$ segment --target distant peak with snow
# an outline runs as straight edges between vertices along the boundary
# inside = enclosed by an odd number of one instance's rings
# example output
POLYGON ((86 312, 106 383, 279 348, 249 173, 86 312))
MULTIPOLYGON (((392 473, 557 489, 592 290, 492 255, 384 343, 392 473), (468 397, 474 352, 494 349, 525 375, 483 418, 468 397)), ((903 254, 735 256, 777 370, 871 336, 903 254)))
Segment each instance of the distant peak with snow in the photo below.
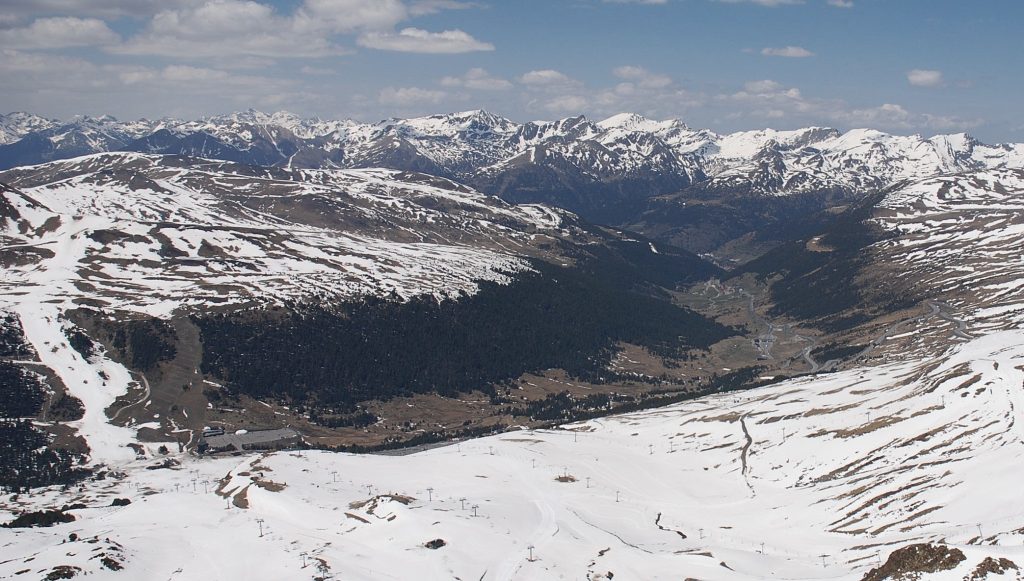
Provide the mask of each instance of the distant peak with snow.
MULTIPOLYGON (((670 194, 689 186, 773 196, 828 190, 860 194, 905 180, 958 171, 1003 167, 1024 167, 1024 144, 987 145, 963 133, 930 137, 894 135, 865 127, 844 132, 823 126, 787 130, 763 129, 722 134, 704 129, 692 129, 678 119, 656 120, 627 111, 596 122, 582 115, 553 120, 519 123, 482 109, 366 123, 305 117, 286 111, 268 113, 252 109, 191 121, 169 119, 122 122, 110 116, 79 117, 63 123, 19 112, 0 116, 0 169, 107 151, 124 150, 192 156, 270 166, 317 168, 356 168, 375 167, 419 171, 461 181, 492 194, 531 201, 555 201, 568 190, 595 197, 593 184, 617 182, 625 178, 642 181, 628 188, 638 196, 670 194), (548 172, 555 166, 560 177, 539 174, 529 168, 548 172)), ((569 205, 575 212, 586 209, 569 205)))
POLYGON ((663 121, 655 121, 635 113, 620 113, 607 118, 597 123, 598 126, 606 130, 619 129, 626 131, 652 133, 656 133, 663 132, 670 129, 689 129, 684 123, 676 119, 671 119, 663 121))

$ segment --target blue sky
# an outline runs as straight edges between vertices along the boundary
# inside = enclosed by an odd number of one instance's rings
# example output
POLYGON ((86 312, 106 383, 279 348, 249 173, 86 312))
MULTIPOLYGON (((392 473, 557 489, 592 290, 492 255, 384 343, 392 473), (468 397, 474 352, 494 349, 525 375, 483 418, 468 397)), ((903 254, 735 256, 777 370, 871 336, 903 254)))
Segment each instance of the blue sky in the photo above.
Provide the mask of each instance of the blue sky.
POLYGON ((249 108, 364 120, 481 108, 518 120, 549 119, 579 114, 597 119, 626 110, 657 118, 678 117, 692 126, 727 131, 765 127, 833 126, 842 129, 867 126, 894 132, 931 134, 967 131, 986 141, 1024 141, 1024 120, 1018 104, 1022 90, 1020 29, 1024 3, 1014 0, 482 0, 20 0, 0 13, 0 109, 29 111, 54 117, 107 113, 122 118, 208 115, 249 108))

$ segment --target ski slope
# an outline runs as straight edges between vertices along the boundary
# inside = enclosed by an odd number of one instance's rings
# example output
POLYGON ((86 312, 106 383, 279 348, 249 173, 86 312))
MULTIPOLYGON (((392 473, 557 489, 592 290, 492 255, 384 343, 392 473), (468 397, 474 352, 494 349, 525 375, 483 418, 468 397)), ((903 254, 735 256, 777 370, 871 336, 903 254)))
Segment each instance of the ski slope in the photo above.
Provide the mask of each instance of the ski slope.
POLYGON ((1024 370, 1024 333, 1015 329, 972 339, 935 358, 792 380, 747 392, 717 396, 664 408, 586 422, 555 430, 513 432, 403 456, 352 455, 312 451, 207 459, 184 457, 178 469, 145 470, 160 458, 137 461, 81 490, 49 490, 2 501, 5 512, 81 501, 90 508, 73 511, 78 520, 46 529, 0 530, 0 578, 19 578, 16 571, 43 573, 61 564, 78 567, 95 578, 190 579, 310 579, 323 575, 319 562, 337 579, 602 579, 709 579, 858 579, 892 551, 915 541, 941 541, 962 549, 968 558, 960 568, 924 579, 962 579, 988 555, 1024 562, 1024 517, 1019 488, 1024 462, 1024 370), (94 555, 115 555, 126 571, 109 572, 94 555), (132 499, 127 507, 108 507, 116 496, 132 499), (66 542, 70 533, 98 543, 66 542), (446 543, 436 550, 423 545, 436 538, 446 543))

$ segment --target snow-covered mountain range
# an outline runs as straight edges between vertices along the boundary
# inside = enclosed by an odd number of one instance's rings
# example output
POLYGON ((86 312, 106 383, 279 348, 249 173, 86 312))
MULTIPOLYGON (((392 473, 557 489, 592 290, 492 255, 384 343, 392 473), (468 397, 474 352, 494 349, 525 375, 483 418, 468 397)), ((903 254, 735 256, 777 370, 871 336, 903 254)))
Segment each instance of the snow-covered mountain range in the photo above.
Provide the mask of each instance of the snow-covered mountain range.
MULTIPOLYGON (((120 124, 106 117, 59 124, 23 115, 4 118, 6 148, 48 142, 52 153, 146 142, 147 152, 103 152, 0 172, 0 369, 44 384, 40 413, 3 418, 2 429, 25 418, 96 471, 77 487, 50 486, 0 499, 4 522, 23 512, 54 510, 75 520, 40 529, 0 529, 0 578, 252 578, 533 578, 870 579, 1021 579, 1024 515, 1015 507, 1021 475, 1024 345, 1024 174, 1021 145, 985 146, 965 136, 897 137, 870 131, 763 131, 723 136, 625 114, 595 124, 581 118, 520 125, 481 112, 363 125, 248 112, 214 119, 120 124), (544 352, 583 335, 601 311, 633 312, 643 300, 660 300, 670 316, 683 301, 735 332, 704 351, 693 349, 660 367, 659 391, 694 375, 727 377, 741 366, 760 387, 651 410, 567 424, 560 429, 520 430, 398 457, 302 451, 201 459, 190 454, 205 424, 252 428, 293 424, 312 440, 329 430, 310 418, 318 399, 231 398, 220 388, 254 362, 206 367, 215 348, 238 337, 239 351, 260 349, 266 335, 237 332, 292 327, 314 330, 268 358, 341 371, 360 362, 319 356, 333 324, 318 311, 290 309, 366 298, 391 299, 363 338, 389 346, 383 365, 422 366, 423 375, 445 361, 410 359, 396 347, 413 329, 385 324, 405 305, 429 313, 432 332, 424 342, 471 335, 465 321, 512 328, 537 303, 550 319, 569 309, 565 336, 530 335, 544 352), (682 215, 653 208, 716 207, 825 196, 830 213, 787 234, 785 244, 728 274, 662 242, 588 224, 563 208, 503 201, 543 187, 592 184, 575 192, 599 206, 615 188, 655 183, 672 187, 635 215, 651 224, 668 224, 682 215), (490 294, 479 319, 443 318, 437 304, 464 304, 488 287, 511 288, 530 275, 543 282, 532 294, 490 294), (932 543, 944 564, 928 573, 919 560, 886 557, 912 543, 932 543), (603 283, 547 296, 579 271, 603 283), (608 303, 599 292, 605 283, 635 290, 627 303, 608 303), (173 337, 172 349, 144 367, 136 355, 162 348, 160 332, 173 337), (59 415, 62 397, 80 401, 79 414, 59 415), (214 320, 237 334, 208 334, 214 320)), ((532 367, 500 384, 493 397, 402 398, 370 419, 421 433, 420 421, 459 427, 486 408, 548 401, 529 390, 544 382, 582 399, 636 388, 632 379, 611 386, 532 367)), ((639 316, 640 330, 577 357, 593 364, 602 349, 618 351, 616 363, 641 368, 673 353, 658 346, 696 326, 697 318, 660 336, 639 316), (645 331, 658 340, 638 347, 645 331)), ((472 364, 482 369, 515 361, 517 342, 497 332, 472 364)))
POLYGON ((251 111, 190 121, 168 119, 121 122, 109 117, 84 117, 61 123, 17 112, 0 118, 0 169, 111 150, 188 155, 271 166, 310 168, 358 168, 375 167, 418 171, 452 178, 514 201, 551 201, 573 210, 593 210, 609 203, 555 196, 559 188, 572 190, 577 197, 598 197, 594 190, 584 193, 581 188, 600 186, 630 200, 674 192, 696 184, 703 190, 780 196, 828 189, 852 194, 906 180, 959 171, 1024 166, 1024 144, 986 145, 967 135, 896 136, 862 128, 844 132, 826 128, 809 128, 791 131, 762 130, 725 134, 690 128, 679 120, 653 121, 634 114, 620 114, 596 123, 580 116, 549 122, 516 123, 482 110, 367 123, 306 119, 284 112, 269 114, 251 111))
POLYGON ((908 180, 973 170, 1024 167, 1024 144, 987 145, 965 134, 928 137, 892 135, 869 129, 839 130, 816 127, 786 131, 768 129, 725 134, 690 127, 678 120, 654 121, 635 114, 621 114, 595 122, 580 116, 548 122, 517 123, 482 110, 367 123, 306 119, 284 112, 269 114, 251 110, 192 121, 169 119, 120 122, 108 117, 83 117, 60 123, 17 112, 2 118, 6 143, 0 144, 0 169, 110 151, 181 155, 272 167, 312 169, 382 168, 420 172, 450 179, 513 203, 542 203, 570 210, 590 222, 626 228, 697 253, 711 253, 724 261, 745 261, 780 243, 782 234, 822 212, 908 180))
MULTIPOLYGON (((930 299, 885 322, 885 328, 843 370, 658 409, 564 425, 560 429, 516 431, 403 456, 365 456, 312 451, 270 453, 215 459, 180 458, 182 465, 154 471, 155 458, 115 460, 132 440, 131 430, 116 427, 95 436, 96 456, 116 461, 117 471, 80 489, 53 487, 13 498, 4 507, 11 513, 79 503, 67 511, 76 519, 50 528, 3 532, 6 559, 0 563, 0 576, 14 578, 24 570, 43 576, 56 571, 114 579, 126 573, 149 578, 389 578, 472 579, 611 578, 746 580, 773 578, 817 580, 908 579, 939 581, 1021 579, 1024 515, 1016 504, 1024 449, 1024 375, 1021 223, 1024 178, 1019 170, 984 170, 915 181, 872 200, 863 220, 887 234, 864 251, 901 274, 897 283, 920 284, 930 299)), ((34 345, 58 368, 86 372, 102 363, 82 360, 39 318, 25 318, 34 345)), ((805 241, 816 254, 840 253, 834 234, 805 241)), ((111 383, 128 377, 105 364, 111 383)), ((75 386, 85 395, 96 390, 91 384, 75 386)))

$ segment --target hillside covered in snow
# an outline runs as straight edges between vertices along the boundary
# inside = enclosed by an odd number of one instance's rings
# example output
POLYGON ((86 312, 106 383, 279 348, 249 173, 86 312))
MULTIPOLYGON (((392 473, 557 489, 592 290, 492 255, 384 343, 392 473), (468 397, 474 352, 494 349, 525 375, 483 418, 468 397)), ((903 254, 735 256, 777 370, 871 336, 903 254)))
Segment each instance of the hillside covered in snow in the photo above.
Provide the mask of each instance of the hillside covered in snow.
MULTIPOLYGON (((477 146, 472 155, 424 136, 450 133, 451 117, 426 118, 400 129, 452 169, 433 175, 400 169, 267 166, 154 153, 101 153, 1 172, 0 378, 4 383, 1 519, 0 579, 38 578, 469 579, 1021 579, 1024 517, 1017 508, 1024 441, 1022 176, 1015 146, 987 147, 962 138, 921 139, 821 130, 697 138, 678 125, 622 116, 597 124, 571 119, 522 140, 575 132, 581 139, 550 141, 599 165, 608 159, 584 142, 640 133, 658 138, 640 157, 668 161, 685 148, 703 161, 682 171, 701 185, 652 201, 662 208, 743 204, 758 182, 770 201, 806 186, 827 206, 745 265, 726 271, 660 239, 594 225, 561 208, 506 202, 459 183, 461 167, 560 167, 535 144, 530 163, 477 146), (286 451, 197 455, 206 427, 254 432, 268 428, 295 430, 306 446, 286 451), (780 170, 783 185, 747 179, 780 170)), ((363 130, 348 123, 327 129, 279 114, 275 121, 305 140, 363 130)), ((525 127, 474 114, 463 136, 484 141, 525 127)), ((609 176, 629 174, 612 163, 609 176)))
MULTIPOLYGON (((6 393, 5 418, 38 419, 63 450, 98 463, 131 454, 128 442, 174 440, 181 450, 196 451, 203 427, 298 427, 320 446, 377 446, 500 430, 533 404, 498 394, 526 374, 556 369, 603 384, 599 393, 614 392, 621 378, 607 368, 622 343, 679 358, 736 332, 672 301, 667 290, 721 273, 720 269, 686 252, 585 223, 569 212, 540 205, 512 205, 440 177, 394 170, 309 170, 268 168, 174 156, 112 152, 3 172, 0 308, 5 349, 0 354, 6 393), (424 397, 445 410, 442 419, 395 401, 395 397, 424 397), (487 403, 481 407, 458 397, 468 394, 487 403)), ((18 487, 25 482, 60 482, 76 472, 64 457, 36 471, 13 470, 3 475, 4 486, 18 487)), ((532 397, 542 400, 562 384, 554 380, 532 397)), ((634 374, 645 390, 653 389, 658 379, 634 374)))
MULTIPOLYGON (((286 112, 268 114, 253 110, 191 121, 168 119, 121 122, 109 117, 81 117, 63 123, 17 112, 0 118, 0 169, 111 151, 182 155, 283 168, 384 168, 425 173, 451 179, 514 203, 546 203, 573 211, 590 221, 626 227, 697 252, 722 252, 749 259, 751 250, 731 251, 722 245, 750 234, 786 228, 819 212, 904 181, 957 172, 1024 166, 1024 148, 1019 144, 986 145, 967 135, 899 136, 868 129, 839 130, 815 127, 786 131, 768 129, 725 134, 691 128, 679 120, 653 121, 634 114, 621 114, 596 122, 581 116, 546 122, 517 123, 482 110, 367 123, 302 118, 286 112), (712 223, 716 232, 704 232, 699 223, 712 223)), ((768 247, 778 242, 777 235, 765 237, 768 247)))
POLYGON ((899 548, 921 542, 950 544, 961 556, 952 569, 918 579, 1018 579, 1024 516, 1020 513, 1018 485, 1022 455, 1021 333, 1010 330, 967 341, 932 359, 891 363, 819 377, 810 377, 666 408, 568 425, 556 430, 512 432, 404 456, 365 456, 318 452, 287 452, 211 460, 186 457, 169 469, 148 470, 158 459, 124 463, 81 491, 52 489, 10 499, 3 504, 9 513, 73 504, 73 521, 50 528, 0 532, 5 549, 0 578, 17 578, 20 570, 39 576, 62 567, 99 578, 137 578, 376 579, 548 579, 552 578, 859 579, 899 548), (971 577, 987 559, 1007 559, 1015 566, 1004 575, 971 577), (110 506, 119 497, 131 501, 127 506, 110 506))

